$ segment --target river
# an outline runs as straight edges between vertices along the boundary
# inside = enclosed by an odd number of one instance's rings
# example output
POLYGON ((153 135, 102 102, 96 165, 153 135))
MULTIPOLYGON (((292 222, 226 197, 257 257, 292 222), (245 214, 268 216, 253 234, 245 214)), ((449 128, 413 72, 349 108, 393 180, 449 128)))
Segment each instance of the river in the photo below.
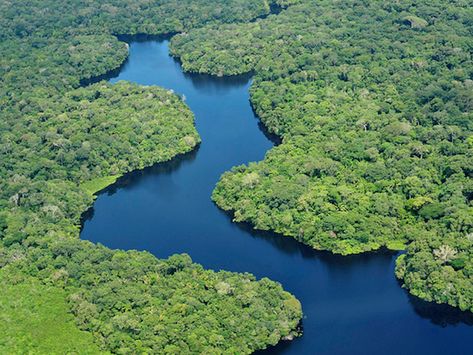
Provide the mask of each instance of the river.
POLYGON ((262 160, 275 141, 264 132, 249 103, 250 76, 216 78, 203 75, 183 74, 179 63, 168 55, 168 40, 131 42, 129 59, 113 82, 126 80, 145 85, 159 85, 185 96, 185 100, 195 115, 197 129, 203 141, 196 151, 162 164, 127 175, 101 193, 84 221, 81 237, 113 248, 147 250, 162 259, 176 253, 188 253, 194 261, 212 269, 254 273, 258 278, 267 277, 279 282, 301 301, 304 313, 302 337, 290 342, 285 342, 265 352, 291 354, 473 354, 473 317, 448 307, 426 303, 410 296, 400 286, 393 273, 396 254, 387 251, 355 256, 343 257, 315 251, 289 238, 253 231, 248 225, 232 223, 231 217, 214 205, 209 197, 221 174, 236 165, 262 160))

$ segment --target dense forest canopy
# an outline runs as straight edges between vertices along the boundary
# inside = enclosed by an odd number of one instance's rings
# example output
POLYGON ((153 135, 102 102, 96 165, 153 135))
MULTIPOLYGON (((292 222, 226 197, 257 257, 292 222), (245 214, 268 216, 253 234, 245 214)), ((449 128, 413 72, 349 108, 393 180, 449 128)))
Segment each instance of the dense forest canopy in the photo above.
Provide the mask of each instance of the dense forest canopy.
POLYGON ((269 130, 282 138, 282 144, 270 151, 262 162, 237 167, 223 175, 212 197, 221 208, 233 211, 236 221, 248 221, 258 229, 272 230, 294 238, 314 248, 342 254, 361 253, 384 247, 407 250, 397 261, 396 274, 411 293, 422 298, 473 311, 473 121, 473 3, 468 0, 400 1, 256 0, 121 0, 101 1, 13 0, 0 2, 0 283, 4 289, 0 308, 6 341, 0 342, 1 350, 56 352, 59 346, 75 351, 150 352, 248 353, 268 346, 293 333, 301 317, 300 303, 278 284, 266 279, 256 281, 252 275, 207 271, 182 254, 162 261, 147 253, 114 251, 78 239, 80 216, 93 203, 93 194, 125 173, 192 150, 199 142, 192 115, 180 98, 166 90, 123 83, 112 85, 102 82, 86 86, 92 80, 120 67, 127 58, 127 45, 119 40, 120 35, 181 33, 173 38, 171 52, 182 60, 184 70, 219 75, 255 72, 251 95, 253 107, 269 130), (48 333, 31 333, 30 328, 51 322, 50 313, 59 325, 48 333), (66 330, 78 340, 73 344, 64 339, 66 330), (284 10, 277 15, 268 15, 274 5, 284 10), (9 326, 11 319, 18 319, 13 330, 9 326))
POLYGON ((408 250, 397 262, 397 275, 414 295, 473 311, 473 61, 473 3, 469 1, 342 1, 308 0, 290 7, 278 15, 245 24, 212 25, 173 37, 172 52, 181 59, 186 70, 221 75, 255 71, 255 79, 251 91, 252 105, 269 130, 283 138, 283 143, 270 151, 263 162, 237 167, 223 176, 212 196, 222 209, 234 211, 235 221, 249 221, 258 229, 275 231, 294 238, 315 248, 342 254, 360 253, 384 247, 408 250))
POLYGON ((208 24, 243 22, 267 15, 271 4, 265 1, 228 0, 158 1, 26 1, 14 0, 0 3, 0 246, 0 283, 4 289, 1 298, 2 337, 0 347, 2 351, 55 353, 66 349, 71 352, 165 353, 247 353, 264 348, 295 332, 302 313, 299 302, 278 284, 266 279, 257 281, 252 275, 209 271, 193 263, 187 255, 177 255, 161 261, 148 253, 115 251, 79 239, 80 216, 93 202, 93 194, 127 172, 167 160, 194 149, 200 140, 194 127, 193 116, 181 98, 171 92, 155 87, 144 87, 123 82, 113 85, 103 82, 84 85, 121 66, 127 58, 127 44, 118 40, 117 35, 149 34, 154 35, 181 32, 208 24), (64 340, 68 331, 77 343, 64 340), (39 324, 44 327, 44 332, 35 331, 39 324), (17 320, 11 329, 11 319, 17 320))

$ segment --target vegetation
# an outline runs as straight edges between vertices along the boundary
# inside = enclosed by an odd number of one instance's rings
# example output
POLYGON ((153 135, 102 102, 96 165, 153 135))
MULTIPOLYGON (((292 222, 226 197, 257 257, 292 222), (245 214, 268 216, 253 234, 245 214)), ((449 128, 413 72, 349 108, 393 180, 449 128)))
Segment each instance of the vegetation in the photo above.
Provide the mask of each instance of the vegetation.
POLYGON ((0 342, 0 349, 2 353, 41 353, 45 354, 74 353, 100 353, 99 347, 93 343, 92 334, 81 331, 77 328, 66 301, 67 295, 64 291, 58 288, 40 283, 37 279, 28 277, 19 282, 12 284, 2 271, 0 273, 0 282, 2 289, 2 295, 0 305, 0 331, 2 335, 0 342))
POLYGON ((119 353, 247 353, 264 348, 294 333, 301 316, 301 308, 298 301, 278 284, 266 279, 257 281, 252 275, 207 271, 183 254, 161 261, 148 253, 115 251, 79 239, 80 216, 92 203, 94 194, 127 172, 167 160, 193 149, 199 142, 191 113, 179 97, 161 88, 140 86, 123 82, 113 85, 104 82, 82 87, 123 64, 127 56, 127 46, 113 35, 174 33, 209 24, 250 20, 269 13, 269 5, 266 1, 226 0, 162 1, 60 2, 55 0, 37 1, 13 1, 0 3, 0 113, 0 282, 4 289, 0 301, 3 327, 0 346, 3 352, 42 353, 74 352, 95 353, 101 351, 119 353))
POLYGON ((420 1, 402 0, 398 2, 309 0, 295 4, 277 15, 249 23, 205 26, 174 37, 172 43, 172 53, 181 59, 186 70, 221 75, 255 71, 255 77, 251 92, 251 101, 256 111, 270 131, 282 137, 282 144, 270 151, 262 162, 238 167, 223 175, 213 194, 214 201, 223 209, 233 211, 235 220, 251 222, 257 229, 270 230, 292 237, 315 248, 342 254, 360 253, 384 247, 403 250, 408 244, 407 253, 398 260, 397 274, 412 293, 425 299, 447 303, 473 312, 473 237, 473 164, 473 68, 471 50, 473 43, 473 10, 468 1, 420 1))
MULTIPOLYGON (((9 262, 3 267, 5 284, 12 285, 12 292, 30 287, 30 278, 40 279, 46 285, 36 293, 16 294, 23 307, 42 307, 42 299, 54 296, 59 305, 53 312, 59 317, 58 329, 49 329, 46 342, 52 342, 51 346, 58 347, 62 345, 53 342, 56 330, 65 328, 70 322, 70 317, 61 305, 58 295, 67 295, 69 307, 75 317, 75 322, 81 329, 92 332, 102 349, 107 349, 114 353, 237 353, 248 353, 276 343, 283 337, 292 333, 300 318, 300 304, 293 296, 283 291, 280 285, 267 279, 256 281, 253 275, 208 271, 196 264, 186 255, 175 255, 166 260, 158 260, 149 253, 132 251, 113 251, 76 238, 69 238, 55 235, 42 237, 34 249, 17 244, 2 251, 2 262, 9 262)), ((17 323, 21 335, 26 333, 26 345, 34 343, 46 347, 35 328, 27 328, 31 324, 36 324, 46 316, 41 310, 37 315, 33 309, 21 311, 36 314, 32 319, 17 323)), ((11 303, 11 292, 3 296, 11 303)), ((7 344, 18 343, 6 338, 7 344)))
POLYGON ((92 180, 90 180, 81 184, 81 188, 86 191, 89 195, 93 196, 97 193, 109 186, 115 183, 118 177, 116 176, 107 176, 103 177, 99 177, 92 180))

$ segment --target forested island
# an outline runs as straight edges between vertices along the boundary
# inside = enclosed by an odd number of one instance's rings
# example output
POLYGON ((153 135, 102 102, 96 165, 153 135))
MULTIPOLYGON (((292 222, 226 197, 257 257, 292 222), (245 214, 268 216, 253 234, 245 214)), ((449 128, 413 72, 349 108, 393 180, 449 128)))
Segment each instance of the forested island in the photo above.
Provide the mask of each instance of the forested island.
POLYGON ((469 1, 402 1, 384 3, 377 1, 323 1, 300 1, 278 15, 251 23, 210 26, 173 37, 172 52, 182 60, 184 69, 195 72, 229 75, 255 71, 255 79, 251 92, 252 105, 268 129, 282 138, 283 143, 269 152, 265 160, 257 164, 237 167, 231 172, 224 174, 213 195, 214 200, 222 209, 234 211, 234 220, 251 222, 257 229, 274 231, 294 238, 314 248, 342 254, 362 253, 384 247, 408 251, 398 259, 396 274, 411 293, 424 299, 449 304, 473 312, 473 122, 472 7, 469 1))
POLYGON ((212 23, 247 21, 269 13, 269 4, 264 1, 129 1, 100 2, 14 1, 0 3, 0 107, 1 111, 0 132, 0 283, 3 289, 0 305, 0 349, 5 353, 249 353, 277 343, 283 338, 298 335, 297 327, 302 315, 300 303, 278 284, 267 279, 257 280, 252 275, 204 270, 186 255, 176 255, 162 261, 146 252, 113 250, 78 239, 81 215, 92 205, 95 193, 113 182, 124 173, 165 161, 194 149, 200 142, 192 114, 180 97, 169 91, 155 87, 144 87, 124 82, 114 85, 103 82, 87 85, 124 64, 128 54, 128 45, 118 40, 121 35, 177 33, 212 23))
POLYGON ((248 222, 257 229, 276 232, 318 249, 344 255, 368 252, 384 248, 407 251, 397 259, 396 275, 404 287, 417 297, 473 312, 473 59, 473 5, 468 1, 412 1, 240 0, 98 1, 61 3, 55 0, 16 1, 0 2, 0 283, 3 289, 0 305, 0 349, 7 353, 100 353, 251 353, 297 335, 302 312, 300 303, 279 284, 267 279, 257 280, 252 274, 207 271, 184 254, 161 260, 146 252, 112 250, 79 239, 81 216, 93 203, 95 194, 128 172, 162 162, 195 149, 200 142, 190 110, 178 95, 163 89, 122 82, 114 85, 97 80, 124 65, 129 47, 118 38, 136 35, 172 35, 171 50, 186 71, 222 76, 253 72, 251 103, 267 129, 281 138, 282 143, 268 152, 264 161, 236 167, 223 175, 211 197, 220 208, 232 212, 235 222, 248 222), (271 15, 274 6, 281 10, 271 15))

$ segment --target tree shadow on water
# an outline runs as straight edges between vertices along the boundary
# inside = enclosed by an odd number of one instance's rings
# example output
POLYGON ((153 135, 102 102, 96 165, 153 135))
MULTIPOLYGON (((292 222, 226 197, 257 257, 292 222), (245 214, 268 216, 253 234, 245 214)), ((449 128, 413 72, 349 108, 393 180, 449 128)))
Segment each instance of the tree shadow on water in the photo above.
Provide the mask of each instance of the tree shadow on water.
MULTIPOLYGON (((261 239, 269 243, 283 253, 290 255, 299 255, 304 259, 310 259, 317 260, 327 265, 332 268, 342 269, 352 267, 354 263, 366 263, 383 261, 389 263, 401 253, 384 248, 380 248, 379 250, 361 254, 345 255, 335 254, 331 252, 327 251, 316 250, 291 237, 269 231, 256 230, 250 223, 244 222, 231 222, 247 234, 254 238, 261 239)), ((232 221, 233 219, 233 213, 228 211, 221 211, 232 221)))
MULTIPOLYGON (((114 195, 118 191, 122 189, 130 189, 140 184, 144 179, 158 175, 170 175, 185 165, 191 163, 196 159, 200 146, 199 144, 195 149, 187 153, 181 154, 176 156, 169 161, 158 163, 140 170, 135 170, 120 177, 116 182, 100 191, 96 195, 98 197, 105 194, 108 196, 114 195)), ((82 214, 80 222, 81 230, 83 229, 85 222, 93 219, 94 215, 94 207, 92 206, 82 214)))
POLYGON ((464 311, 446 304, 437 304, 432 302, 428 302, 421 299, 410 294, 408 294, 409 303, 413 306, 415 313, 422 318, 427 319, 432 323, 439 326, 444 327, 455 325, 464 324, 471 326, 473 325, 473 314, 470 312, 464 311))
MULTIPOLYGON (((356 265, 373 263, 383 265, 388 264, 394 266, 393 262, 401 253, 382 248, 376 251, 361 254, 344 256, 325 251, 317 251, 291 237, 284 236, 273 232, 255 230, 251 224, 247 223, 234 223, 237 227, 254 238, 261 239, 270 244, 281 252, 290 255, 299 255, 304 259, 309 259, 316 260, 324 264, 331 270, 336 270, 342 272, 349 272, 356 265)), ((473 313, 461 310, 457 308, 444 304, 437 304, 432 302, 428 302, 411 295, 407 290, 403 290, 407 295, 409 304, 417 315, 424 319, 426 319, 437 326, 444 327, 453 326, 461 324, 473 326, 473 313)), ((293 342, 285 341, 279 343, 279 344, 264 351, 272 353, 281 353, 294 342, 298 341, 296 338, 293 342)), ((234 216, 229 212, 223 212, 232 220, 234 216)), ((401 284, 399 281, 399 287, 401 292, 401 284)))

